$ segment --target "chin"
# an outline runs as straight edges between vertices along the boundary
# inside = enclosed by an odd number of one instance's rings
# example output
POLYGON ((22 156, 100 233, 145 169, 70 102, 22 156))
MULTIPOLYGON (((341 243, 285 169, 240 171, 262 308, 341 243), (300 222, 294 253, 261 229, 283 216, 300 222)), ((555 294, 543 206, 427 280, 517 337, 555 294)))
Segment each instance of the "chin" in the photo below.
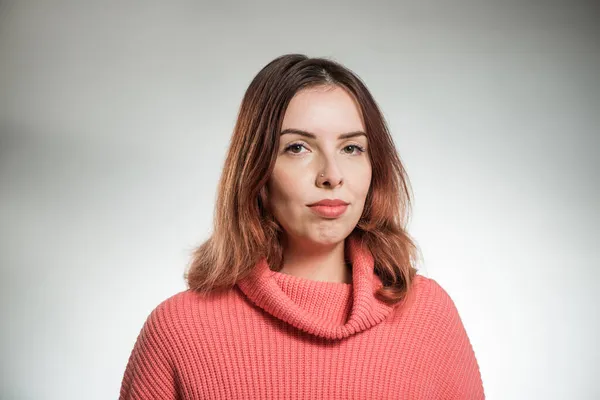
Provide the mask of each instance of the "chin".
POLYGON ((311 240, 316 243, 323 245, 333 245, 342 242, 346 239, 349 234, 344 233, 324 232, 319 233, 315 233, 314 235, 311 235, 311 240))

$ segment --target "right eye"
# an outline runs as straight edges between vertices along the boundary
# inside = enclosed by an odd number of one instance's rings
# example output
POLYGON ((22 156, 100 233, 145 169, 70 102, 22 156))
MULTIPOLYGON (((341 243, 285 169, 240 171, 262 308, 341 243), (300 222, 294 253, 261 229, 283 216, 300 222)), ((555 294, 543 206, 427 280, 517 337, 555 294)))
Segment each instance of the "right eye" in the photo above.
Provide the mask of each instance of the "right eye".
POLYGON ((286 147, 284 151, 286 152, 290 152, 293 154, 302 154, 299 152, 294 150, 302 150, 300 149, 304 147, 304 144, 300 143, 292 143, 286 147))

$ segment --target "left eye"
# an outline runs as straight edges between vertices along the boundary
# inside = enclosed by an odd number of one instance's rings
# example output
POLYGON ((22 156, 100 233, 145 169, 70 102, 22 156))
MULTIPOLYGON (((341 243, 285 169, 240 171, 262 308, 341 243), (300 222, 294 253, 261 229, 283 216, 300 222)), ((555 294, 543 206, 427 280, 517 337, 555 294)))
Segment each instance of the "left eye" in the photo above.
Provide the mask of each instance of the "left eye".
POLYGON ((345 149, 351 149, 349 154, 353 153, 355 149, 359 151, 359 152, 363 152, 364 151, 360 146, 356 145, 349 145, 344 148, 345 149))

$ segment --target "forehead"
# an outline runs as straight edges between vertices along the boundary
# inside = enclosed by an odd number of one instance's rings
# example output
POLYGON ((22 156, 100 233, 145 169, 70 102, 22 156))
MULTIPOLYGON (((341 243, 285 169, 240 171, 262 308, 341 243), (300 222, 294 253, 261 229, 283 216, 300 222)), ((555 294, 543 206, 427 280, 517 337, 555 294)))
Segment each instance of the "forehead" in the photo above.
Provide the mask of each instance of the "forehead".
POLYGON ((344 89, 338 86, 324 88, 320 87, 301 90, 291 99, 285 114, 281 130, 289 128, 305 130, 320 135, 329 135, 336 136, 341 133, 361 130, 365 130, 359 106, 353 97, 344 89))

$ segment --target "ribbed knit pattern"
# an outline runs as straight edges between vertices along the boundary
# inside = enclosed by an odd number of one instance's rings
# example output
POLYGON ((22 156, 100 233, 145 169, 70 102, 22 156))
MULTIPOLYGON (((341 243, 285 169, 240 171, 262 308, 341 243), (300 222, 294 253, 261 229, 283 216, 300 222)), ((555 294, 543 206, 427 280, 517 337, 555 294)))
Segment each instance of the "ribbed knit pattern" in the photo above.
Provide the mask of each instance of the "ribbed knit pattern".
POLYGON ((231 290, 203 297, 191 290, 182 291, 160 303, 150 314, 141 330, 128 361, 121 386, 120 399, 474 399, 485 399, 479 367, 471 344, 454 303, 447 293, 435 280, 418 275, 414 279, 412 292, 404 301, 392 307, 378 300, 373 293, 382 283, 374 272, 372 254, 355 241, 349 241, 349 252, 352 269, 352 283, 321 282, 272 271, 264 259, 259 262, 251 275, 241 281, 231 290))

